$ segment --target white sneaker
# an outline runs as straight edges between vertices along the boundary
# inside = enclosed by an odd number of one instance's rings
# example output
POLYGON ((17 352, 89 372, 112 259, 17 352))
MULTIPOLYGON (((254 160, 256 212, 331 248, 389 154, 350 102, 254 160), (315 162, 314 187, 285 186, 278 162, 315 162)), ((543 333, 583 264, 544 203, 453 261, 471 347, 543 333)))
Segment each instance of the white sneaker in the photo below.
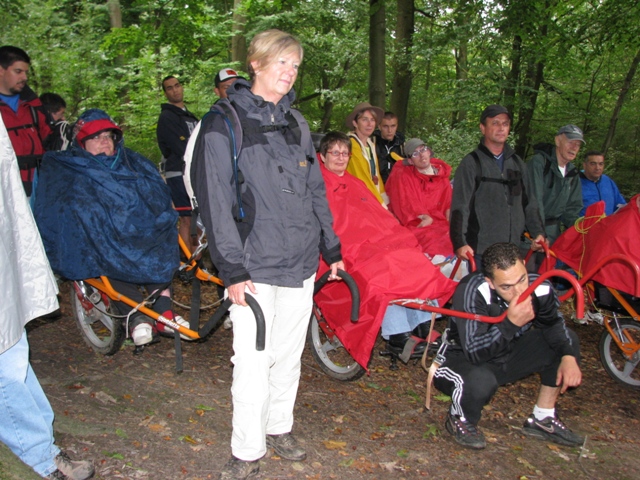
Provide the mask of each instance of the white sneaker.
POLYGON ((575 312, 572 314, 572 318, 575 324, 585 325, 591 322, 597 323, 603 326, 604 320, 603 315, 599 312, 595 312, 587 311, 582 319, 577 319, 575 312))
POLYGON ((148 323, 143 322, 137 325, 133 330, 131 334, 134 344, 137 346, 145 345, 151 342, 153 338, 153 330, 152 326, 148 323))
MULTIPOLYGON (((174 331, 171 327, 161 323, 162 322, 157 322, 157 328, 159 332, 173 336, 174 331)), ((190 323, 181 316, 178 315, 174 317, 173 321, 183 327, 190 329, 190 323)), ((187 336, 181 333, 180 336, 183 340, 192 341, 196 339, 187 336)))

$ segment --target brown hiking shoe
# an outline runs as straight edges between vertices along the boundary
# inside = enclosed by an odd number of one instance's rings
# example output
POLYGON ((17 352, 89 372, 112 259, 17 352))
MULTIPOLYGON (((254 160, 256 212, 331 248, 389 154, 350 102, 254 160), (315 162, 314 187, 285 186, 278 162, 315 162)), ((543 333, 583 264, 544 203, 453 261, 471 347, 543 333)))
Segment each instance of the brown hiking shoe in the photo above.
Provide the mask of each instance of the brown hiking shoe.
POLYGON ((273 448, 276 454, 277 455, 287 460, 296 461, 303 461, 306 457, 306 453, 295 438, 291 433, 287 433, 279 435, 266 435, 266 443, 267 447, 273 448))
POLYGON ((244 480, 256 475, 259 471, 259 460, 249 461, 240 460, 233 455, 230 460, 224 465, 219 477, 220 480, 244 480))
POLYGON ((61 451, 55 458, 54 461, 58 469, 65 477, 51 477, 54 478, 67 478, 71 480, 85 480, 91 478, 94 474, 95 469, 91 461, 72 461, 66 453, 61 451))

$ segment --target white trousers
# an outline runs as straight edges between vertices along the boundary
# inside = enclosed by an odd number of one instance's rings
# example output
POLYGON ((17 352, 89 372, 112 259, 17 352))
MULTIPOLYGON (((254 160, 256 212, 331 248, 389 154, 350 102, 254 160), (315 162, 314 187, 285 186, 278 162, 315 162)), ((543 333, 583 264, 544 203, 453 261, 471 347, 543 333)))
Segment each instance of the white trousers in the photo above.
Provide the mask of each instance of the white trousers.
POLYGON ((233 411, 232 454, 241 460, 252 461, 263 457, 266 452, 266 434, 276 435, 290 432, 293 425, 293 411, 300 377, 301 359, 311 312, 314 279, 315 275, 304 281, 302 288, 291 288, 255 283, 258 294, 254 296, 263 311, 266 326, 265 351, 256 351, 256 321, 250 308, 233 305, 230 309, 230 315, 233 325, 233 344, 234 354, 231 360, 234 365, 232 387, 233 411))

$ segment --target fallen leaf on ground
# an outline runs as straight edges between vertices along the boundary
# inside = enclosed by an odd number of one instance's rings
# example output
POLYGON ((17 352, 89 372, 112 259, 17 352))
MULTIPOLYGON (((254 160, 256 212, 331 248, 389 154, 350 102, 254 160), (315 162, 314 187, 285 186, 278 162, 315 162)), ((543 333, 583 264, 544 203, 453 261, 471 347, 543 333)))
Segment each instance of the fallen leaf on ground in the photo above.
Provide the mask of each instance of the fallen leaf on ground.
POLYGON ((532 470, 536 470, 537 469, 526 460, 521 457, 517 457, 517 461, 527 468, 528 469, 532 470))
POLYGON ((117 400, 113 397, 104 392, 100 391, 100 392, 95 393, 95 398, 101 402, 105 404, 109 403, 109 402, 113 403, 117 403, 117 400))
POLYGON ((392 472, 395 470, 396 462, 385 462, 379 464, 381 468, 387 470, 388 472, 392 472))
POLYGON ((183 441, 194 445, 198 445, 199 442, 188 435, 186 435, 179 438, 179 439, 183 441))
POLYGON ((330 450, 340 450, 345 448, 346 446, 346 442, 342 441, 328 440, 324 440, 323 443, 325 447, 326 448, 330 450))

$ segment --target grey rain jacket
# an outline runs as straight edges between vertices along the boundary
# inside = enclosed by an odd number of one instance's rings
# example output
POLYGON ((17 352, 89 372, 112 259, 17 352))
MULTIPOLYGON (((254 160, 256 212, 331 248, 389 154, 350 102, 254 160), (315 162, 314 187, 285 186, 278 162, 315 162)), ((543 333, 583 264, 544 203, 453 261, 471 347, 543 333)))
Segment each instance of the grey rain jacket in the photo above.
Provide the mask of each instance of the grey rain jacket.
MULTIPOLYGON (((203 119, 200 133, 194 151, 191 169, 191 180, 206 230, 212 259, 227 286, 247 280, 285 287, 301 287, 304 280, 313 275, 318 267, 321 238, 323 258, 330 264, 341 260, 339 240, 332 228, 333 219, 327 203, 325 187, 312 143, 302 147, 287 119, 287 114, 295 95, 292 90, 276 105, 253 94, 247 81, 238 79, 228 90, 229 99, 234 106, 243 125, 243 142, 238 162, 244 181, 240 186, 243 206, 246 213, 246 218, 238 223, 234 218, 237 205, 228 129, 222 117, 210 113, 211 119, 203 119)), ((300 128, 309 128, 305 122, 300 128)))

